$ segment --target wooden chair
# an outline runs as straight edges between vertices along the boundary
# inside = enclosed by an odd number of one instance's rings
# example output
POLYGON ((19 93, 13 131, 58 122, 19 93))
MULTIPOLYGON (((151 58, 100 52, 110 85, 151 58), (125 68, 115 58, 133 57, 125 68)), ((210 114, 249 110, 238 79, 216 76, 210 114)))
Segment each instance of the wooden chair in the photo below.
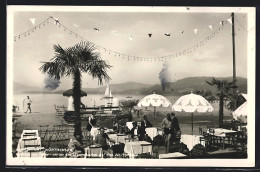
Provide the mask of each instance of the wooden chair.
POLYGON ((247 132, 244 130, 240 130, 242 131, 238 132, 236 142, 236 149, 239 150, 237 149, 244 151, 247 149, 247 132))
POLYGON ((22 139, 22 140, 24 144, 24 148, 33 147, 39 147, 42 145, 39 145, 37 140, 39 139, 36 137, 34 138, 28 138, 24 139, 26 138, 22 139))
POLYGON ((98 147, 96 146, 94 147, 90 146, 89 149, 89 153, 87 153, 87 157, 92 158, 102 158, 103 156, 102 151, 102 147, 98 147))

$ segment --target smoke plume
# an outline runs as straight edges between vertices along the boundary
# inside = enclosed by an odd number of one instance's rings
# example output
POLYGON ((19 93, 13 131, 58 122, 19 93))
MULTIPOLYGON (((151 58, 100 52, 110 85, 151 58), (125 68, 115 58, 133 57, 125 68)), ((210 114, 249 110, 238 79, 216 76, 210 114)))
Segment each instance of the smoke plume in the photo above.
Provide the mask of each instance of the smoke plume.
POLYGON ((44 80, 45 87, 44 88, 45 91, 52 91, 58 88, 61 82, 60 81, 53 78, 46 77, 44 80))
POLYGON ((163 67, 159 74, 159 78, 161 82, 162 89, 164 92, 165 88, 166 88, 170 86, 172 81, 171 76, 171 75, 168 64, 165 62, 163 65, 163 67))

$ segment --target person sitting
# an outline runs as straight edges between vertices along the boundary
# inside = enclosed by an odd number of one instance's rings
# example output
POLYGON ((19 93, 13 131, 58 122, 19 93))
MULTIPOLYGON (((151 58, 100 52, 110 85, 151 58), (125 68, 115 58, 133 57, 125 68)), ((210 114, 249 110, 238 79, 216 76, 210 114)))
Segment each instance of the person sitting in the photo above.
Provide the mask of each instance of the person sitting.
POLYGON ((135 139, 136 134, 135 136, 135 130, 137 130, 137 135, 139 138, 140 130, 138 126, 136 121, 133 121, 132 126, 133 124, 133 127, 130 131, 126 131, 125 134, 129 134, 132 140, 136 140, 135 139))
POLYGON ((141 121, 141 126, 139 130, 139 140, 142 141, 144 140, 145 134, 146 134, 145 129, 149 127, 152 127, 152 125, 148 120, 147 115, 144 115, 143 117, 143 121, 141 121))
POLYGON ((74 136, 71 140, 68 146, 68 147, 70 151, 70 153, 72 153, 76 154, 76 157, 84 156, 83 155, 85 152, 85 148, 88 146, 84 144, 80 141, 81 139, 79 138, 81 138, 80 134, 74 134, 74 136))
POLYGON ((152 138, 151 140, 150 135, 149 137, 147 133, 146 135, 146 131, 143 137, 143 141, 145 141, 151 143, 152 143, 152 138))
POLYGON ((143 117, 143 121, 141 123, 141 127, 145 128, 152 127, 152 125, 148 119, 147 115, 144 115, 143 117))
POLYGON ((108 146, 107 141, 109 141, 115 143, 115 140, 109 138, 107 134, 104 132, 104 128, 102 126, 100 129, 100 134, 97 134, 96 138, 95 136, 94 144, 97 145, 101 146, 102 148, 103 154, 107 155, 111 154, 109 155, 113 154, 113 150, 109 148, 109 144, 108 146))
POLYGON ((119 129, 119 125, 117 121, 118 121, 117 118, 114 118, 113 123, 113 128, 114 132, 118 133, 119 129))

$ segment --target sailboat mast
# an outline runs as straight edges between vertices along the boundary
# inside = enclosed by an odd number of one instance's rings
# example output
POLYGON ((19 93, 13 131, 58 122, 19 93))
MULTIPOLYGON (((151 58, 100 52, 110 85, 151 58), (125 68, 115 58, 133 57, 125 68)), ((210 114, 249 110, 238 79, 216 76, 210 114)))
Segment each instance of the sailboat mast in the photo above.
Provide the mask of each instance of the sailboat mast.
MULTIPOLYGON (((232 19, 232 39, 233 55, 233 76, 234 86, 236 86, 236 66, 235 51, 235 27, 234 18, 234 14, 232 11, 231 15, 232 19)), ((236 99, 234 97, 234 109, 236 109, 237 105, 236 99)), ((233 94, 235 97, 236 93, 236 88, 233 88, 233 94)))

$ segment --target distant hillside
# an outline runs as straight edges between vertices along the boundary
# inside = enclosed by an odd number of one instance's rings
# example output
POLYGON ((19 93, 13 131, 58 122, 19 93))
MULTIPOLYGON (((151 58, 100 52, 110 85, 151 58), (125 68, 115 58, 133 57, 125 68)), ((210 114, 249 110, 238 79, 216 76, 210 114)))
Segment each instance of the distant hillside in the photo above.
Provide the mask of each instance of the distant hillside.
POLYGON ((41 89, 40 88, 28 86, 20 83, 14 82, 13 85, 13 93, 16 94, 24 93, 28 93, 37 92, 35 93, 41 92, 41 89))
MULTIPOLYGON (((206 83, 206 81, 211 81, 212 77, 189 77, 187 78, 181 79, 173 83, 167 83, 166 86, 165 90, 162 90, 162 88, 160 84, 153 85, 133 82, 129 82, 118 84, 111 84, 109 85, 111 90, 112 90, 112 94, 127 94, 131 95, 136 94, 141 94, 146 95, 155 92, 155 93, 164 95, 169 94, 180 95, 190 93, 191 91, 202 90, 210 90, 215 93, 216 89, 216 88, 206 83)), ((27 86, 17 83, 14 82, 14 93, 40 93, 41 89, 39 88, 27 86)), ((237 84, 239 92, 243 93, 247 93, 247 78, 237 77, 237 84)), ((106 86, 101 86, 103 87, 93 88, 82 88, 82 91, 83 90, 90 94, 104 94, 105 92, 106 86)), ((51 94, 58 94, 62 93, 67 90, 58 90, 60 91, 48 92, 51 94)), ((231 81, 233 77, 227 77, 225 78, 215 78, 218 79, 231 81)))
MULTIPOLYGON (((146 89, 152 86, 151 84, 147 84, 132 82, 125 82, 127 83, 115 84, 110 84, 109 86, 112 92, 112 94, 135 94, 141 90, 144 89, 146 89)), ((105 90, 106 90, 106 86, 101 86, 103 87, 95 88, 83 88, 83 90, 89 93, 99 93, 104 94, 105 90)))
MULTIPOLYGON (((149 94, 155 92, 158 94, 186 94, 192 92, 190 91, 203 90, 211 90, 212 92, 216 92, 216 88, 206 83, 206 81, 211 81, 212 79, 212 77, 190 77, 182 79, 181 79, 173 83, 167 83, 166 86, 165 90, 162 90, 162 89, 161 85, 158 84, 146 89, 139 93, 145 94, 149 94)), ((247 78, 237 77, 237 84, 239 92, 243 93, 247 93, 247 78)), ((221 78, 215 78, 218 79, 231 81, 234 79, 231 77, 225 77, 221 78)))

